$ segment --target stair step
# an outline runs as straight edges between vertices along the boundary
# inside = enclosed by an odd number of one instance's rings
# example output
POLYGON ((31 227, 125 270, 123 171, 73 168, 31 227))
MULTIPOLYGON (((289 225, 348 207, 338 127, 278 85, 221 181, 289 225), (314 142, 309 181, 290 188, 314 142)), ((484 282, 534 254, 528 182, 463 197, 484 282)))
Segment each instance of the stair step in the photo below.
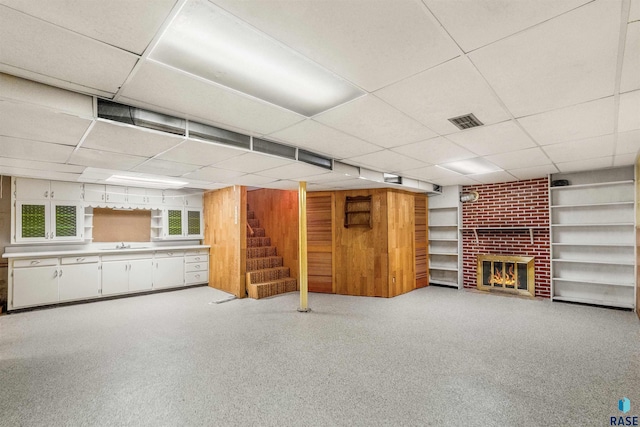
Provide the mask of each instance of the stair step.
POLYGON ((255 219, 248 219, 247 221, 250 227, 254 228, 259 227, 260 227, 260 222, 259 220, 254 218, 255 219))
POLYGON ((247 240, 247 248, 262 247, 266 247, 271 246, 271 241, 270 237, 248 237, 247 240))
POLYGON ((269 268, 282 267, 283 265, 283 258, 280 256, 269 256, 271 257, 255 258, 247 259, 246 268, 247 272, 255 271, 257 270, 269 268))
POLYGON ((289 278, 290 276, 290 269, 287 267, 277 267, 275 268, 263 269, 251 272, 248 272, 249 279, 249 283, 260 283, 267 282, 275 280, 289 278))
POLYGON ((247 259, 270 257, 277 256, 277 251, 276 247, 272 246, 264 246, 262 247, 251 247, 247 248, 247 259))
POLYGON ((251 234, 251 232, 248 228, 247 231, 247 237, 266 237, 266 233, 264 228, 252 228, 253 234, 251 234))
POLYGON ((253 211, 247 211, 247 220, 254 219, 255 219, 255 212, 253 211))
POLYGON ((297 280, 294 278, 287 278, 261 283, 251 284, 247 286, 247 291, 250 298, 258 299, 294 291, 297 291, 297 280))

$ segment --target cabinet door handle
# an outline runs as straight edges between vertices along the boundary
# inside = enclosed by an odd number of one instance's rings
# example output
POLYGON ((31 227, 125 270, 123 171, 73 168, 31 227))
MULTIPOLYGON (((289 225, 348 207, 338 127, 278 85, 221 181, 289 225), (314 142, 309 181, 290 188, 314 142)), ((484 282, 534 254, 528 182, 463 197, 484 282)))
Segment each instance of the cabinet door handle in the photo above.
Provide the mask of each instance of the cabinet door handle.
POLYGON ((195 277, 195 278, 199 279, 200 278, 200 274, 196 274, 195 277))
POLYGON ((105 201, 103 200, 105 200, 105 196, 103 193, 101 196, 101 200, 105 201))
POLYGON ((107 193, 106 198, 107 202, 109 200, 109 196, 107 193))
POLYGON ((81 262, 85 260, 85 258, 83 257, 79 258, 76 259, 77 262, 81 262))
POLYGON ((200 269, 200 265, 195 265, 196 270, 197 269, 200 269))
POLYGON ((45 191, 44 196, 46 198, 50 197, 49 196, 49 191, 45 191))
POLYGON ((53 198, 54 198, 54 191, 51 191, 50 197, 53 198))
POLYGON ((42 261, 38 260, 33 260, 29 263, 32 265, 36 265, 40 263, 42 261))
POLYGON ((63 272, 62 268, 59 273, 59 277, 62 277, 63 273, 63 272))
POLYGON ((54 273, 54 278, 57 278, 58 276, 58 270, 55 270, 54 273))
POLYGON ((200 257, 195 257, 195 260, 198 261, 200 260, 200 257))

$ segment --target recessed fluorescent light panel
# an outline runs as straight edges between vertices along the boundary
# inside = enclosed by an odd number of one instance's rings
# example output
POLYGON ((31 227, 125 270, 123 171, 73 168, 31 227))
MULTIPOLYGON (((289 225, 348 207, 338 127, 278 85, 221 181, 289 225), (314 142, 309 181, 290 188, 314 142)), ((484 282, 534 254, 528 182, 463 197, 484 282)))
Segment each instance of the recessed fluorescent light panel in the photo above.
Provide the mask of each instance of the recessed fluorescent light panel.
POLYGON ((119 184, 123 185, 143 187, 154 187, 166 189, 173 188, 181 188, 187 185, 189 182, 183 181, 159 178, 154 178, 138 176, 120 175, 113 175, 105 179, 106 182, 119 184))
POLYGON ((464 175, 481 174, 502 171, 502 169, 486 160, 482 158, 474 158, 470 159, 458 161, 437 165, 438 167, 464 175))
POLYGON ((194 0, 187 3, 162 36, 150 55, 151 59, 178 69, 309 117, 361 96, 363 92, 351 84, 281 43, 252 27, 206 0, 194 0))

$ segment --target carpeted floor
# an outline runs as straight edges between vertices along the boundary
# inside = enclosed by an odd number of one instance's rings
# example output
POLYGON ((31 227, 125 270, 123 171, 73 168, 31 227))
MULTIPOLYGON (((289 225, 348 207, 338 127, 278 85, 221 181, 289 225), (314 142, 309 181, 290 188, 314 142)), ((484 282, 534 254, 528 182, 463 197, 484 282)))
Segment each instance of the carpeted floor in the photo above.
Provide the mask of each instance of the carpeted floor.
POLYGON ((210 304, 229 295, 206 287, 0 316, 0 426, 172 425, 243 426, 333 425, 534 426, 608 426, 611 416, 640 415, 640 320, 631 312, 428 287, 391 299, 310 294, 311 313, 297 313, 298 293, 258 301, 246 299, 210 304), (631 411, 623 415, 616 404, 624 397, 631 399, 631 411))

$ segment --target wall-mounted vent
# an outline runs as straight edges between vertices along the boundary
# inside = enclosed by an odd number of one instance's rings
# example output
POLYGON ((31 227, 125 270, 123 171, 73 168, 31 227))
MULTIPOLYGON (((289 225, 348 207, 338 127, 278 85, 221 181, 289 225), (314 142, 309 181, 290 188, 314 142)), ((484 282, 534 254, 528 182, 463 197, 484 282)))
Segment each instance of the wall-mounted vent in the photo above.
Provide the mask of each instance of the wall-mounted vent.
POLYGON ((101 118, 129 124, 150 129, 166 132, 179 135, 186 135, 186 120, 154 112, 108 101, 102 99, 98 99, 98 117, 101 118))
POLYGON ((250 149, 250 138, 249 136, 226 130, 203 124, 189 121, 189 136, 233 146, 246 149, 250 149))
POLYGON ((442 193, 442 186, 440 185, 434 184, 433 187, 433 192, 438 193, 442 193))
POLYGON ((385 173, 383 174, 384 178, 384 182, 387 183, 396 184, 400 184, 400 186, 403 182, 403 181, 402 177, 394 174, 385 173))
POLYGON ((298 160, 303 162, 327 169, 332 170, 332 159, 330 158, 319 155, 312 152, 301 149, 298 149, 298 160))
POLYGON ((481 126, 484 124, 476 118, 473 114, 467 114, 469 115, 460 116, 453 118, 447 119, 451 122, 458 128, 462 130, 475 127, 481 126))
POLYGON ((281 157, 287 158, 292 160, 296 160, 296 148, 282 144, 262 139, 257 138, 253 138, 253 151, 274 155, 281 157))

